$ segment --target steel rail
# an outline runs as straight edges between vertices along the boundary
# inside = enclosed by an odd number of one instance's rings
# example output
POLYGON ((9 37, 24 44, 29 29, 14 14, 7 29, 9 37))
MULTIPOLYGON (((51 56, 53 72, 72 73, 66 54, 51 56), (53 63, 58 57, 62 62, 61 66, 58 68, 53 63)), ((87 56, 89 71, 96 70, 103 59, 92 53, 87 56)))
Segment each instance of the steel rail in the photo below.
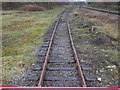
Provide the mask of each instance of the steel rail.
POLYGON ((67 23, 69 34, 70 39, 73 51, 74 55, 74 59, 75 58, 77 62, 76 61, 78 68, 78 70, 82 80, 83 85, 81 86, 86 87, 86 84, 83 74, 80 64, 77 54, 74 44, 71 33, 70 26, 67 18, 67 23))
POLYGON ((45 62, 44 62, 42 70, 39 81, 38 86, 39 87, 41 87, 43 83, 44 76, 45 70, 46 72, 46 67, 48 60, 49 55, 52 44, 55 33, 56 30, 61 17, 64 12, 64 10, 61 15, 60 14, 59 18, 56 23, 51 37, 48 48, 45 58, 45 62))

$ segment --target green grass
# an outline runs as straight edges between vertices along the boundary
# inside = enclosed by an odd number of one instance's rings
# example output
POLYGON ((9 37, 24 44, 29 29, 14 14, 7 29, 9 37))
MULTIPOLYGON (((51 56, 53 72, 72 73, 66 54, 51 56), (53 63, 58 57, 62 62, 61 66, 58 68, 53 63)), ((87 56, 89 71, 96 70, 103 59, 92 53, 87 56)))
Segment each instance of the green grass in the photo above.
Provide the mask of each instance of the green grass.
MULTIPOLYGON (((43 41, 42 38, 43 37, 45 32, 49 26, 53 23, 59 13, 64 10, 65 7, 57 7, 57 8, 50 10, 46 11, 38 12, 22 13, 8 14, 2 16, 2 36, 2 56, 2 65, 1 65, 3 72, 2 71, 3 84, 6 84, 13 76, 17 75, 32 63, 35 59, 36 58, 32 55, 31 54, 32 52, 36 47, 41 45, 43 41)), ((7 13, 6 10, 5 13, 7 13)), ((7 12, 10 13, 10 11, 7 12)))
POLYGON ((120 12, 112 10, 102 9, 95 8, 87 6, 82 6, 84 7, 96 10, 104 11, 114 13, 120 13, 120 12))

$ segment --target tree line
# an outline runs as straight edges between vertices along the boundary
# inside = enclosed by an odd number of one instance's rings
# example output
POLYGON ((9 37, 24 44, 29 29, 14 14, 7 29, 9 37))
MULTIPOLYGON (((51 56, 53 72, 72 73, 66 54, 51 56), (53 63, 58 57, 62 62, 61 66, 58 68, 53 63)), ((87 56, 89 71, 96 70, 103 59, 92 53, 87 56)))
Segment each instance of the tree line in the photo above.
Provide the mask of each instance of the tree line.
POLYGON ((51 9, 57 6, 69 5, 68 4, 70 3, 66 2, 3 2, 2 5, 2 9, 5 10, 13 10, 18 8, 24 5, 31 4, 35 4, 43 7, 47 9, 51 9))
POLYGON ((88 6, 96 7, 97 8, 101 8, 113 10, 118 10, 119 5, 120 3, 118 2, 88 2, 88 6))

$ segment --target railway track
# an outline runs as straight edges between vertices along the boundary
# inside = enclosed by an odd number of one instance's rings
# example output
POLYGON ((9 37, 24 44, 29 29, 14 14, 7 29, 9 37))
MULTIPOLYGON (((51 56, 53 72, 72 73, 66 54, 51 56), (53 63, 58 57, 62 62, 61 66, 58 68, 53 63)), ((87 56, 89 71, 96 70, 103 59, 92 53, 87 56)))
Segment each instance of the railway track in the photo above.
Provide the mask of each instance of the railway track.
POLYGON ((89 83, 97 81, 97 78, 89 74, 90 71, 91 73, 91 68, 87 67, 81 67, 80 62, 80 61, 78 58, 77 54, 72 37, 69 23, 67 18, 68 14, 68 12, 72 9, 70 8, 68 9, 67 9, 61 13, 53 25, 50 29, 45 36, 44 40, 45 42, 39 50, 40 51, 37 56, 38 56, 38 60, 36 61, 37 63, 32 69, 33 72, 37 73, 37 76, 30 77, 27 82, 31 81, 35 81, 36 86, 43 87, 86 87, 89 83), (83 71, 84 69, 87 74, 87 75, 81 71, 83 71), (37 65, 39 66, 36 66, 37 65))
POLYGON ((63 87, 77 87, 86 86, 85 80, 83 75, 79 60, 78 59, 77 55, 72 38, 69 24, 67 20, 67 15, 69 10, 68 9, 63 12, 62 12, 57 21, 54 27, 54 29, 52 33, 51 40, 50 38, 49 43, 46 48, 47 48, 47 52, 45 54, 45 59, 42 70, 40 78, 38 84, 38 86, 43 86, 48 87, 52 86, 63 87))

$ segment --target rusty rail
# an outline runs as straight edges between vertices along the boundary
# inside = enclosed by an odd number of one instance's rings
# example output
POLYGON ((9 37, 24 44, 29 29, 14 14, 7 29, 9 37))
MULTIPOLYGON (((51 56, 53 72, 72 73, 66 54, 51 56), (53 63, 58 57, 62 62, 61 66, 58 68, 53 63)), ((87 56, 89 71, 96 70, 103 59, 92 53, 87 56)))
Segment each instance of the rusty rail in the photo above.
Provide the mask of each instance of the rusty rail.
POLYGON ((74 55, 74 57, 76 61, 78 68, 79 73, 81 77, 83 85, 83 87, 86 87, 86 84, 82 71, 79 60, 77 54, 73 41, 71 33, 70 26, 67 18, 67 23, 69 34, 70 39, 73 51, 74 55))
MULTIPOLYGON (((45 58, 45 63, 44 61, 43 67, 39 81, 38 86, 39 87, 41 87, 43 83, 44 75, 46 70, 46 66, 48 61, 50 51, 52 44, 55 33, 58 25, 61 17, 64 12, 64 10, 61 15, 60 15, 58 20, 57 23, 56 23, 51 37, 48 48, 45 58)), ((76 61, 78 68, 79 73, 82 80, 82 84, 83 82, 82 86, 85 87, 86 87, 85 79, 84 78, 80 64, 76 51, 73 41, 70 29, 70 26, 68 20, 67 21, 67 25, 69 34, 70 40, 72 47, 74 55, 74 57, 76 61)))
POLYGON ((64 10, 61 15, 60 15, 58 20, 56 24, 55 25, 51 38, 49 44, 47 52, 45 57, 45 61, 43 65, 43 67, 39 81, 38 85, 40 88, 43 83, 44 75, 44 74, 46 70, 46 66, 48 61, 50 51, 52 44, 55 33, 57 27, 61 17, 64 12, 64 10))

